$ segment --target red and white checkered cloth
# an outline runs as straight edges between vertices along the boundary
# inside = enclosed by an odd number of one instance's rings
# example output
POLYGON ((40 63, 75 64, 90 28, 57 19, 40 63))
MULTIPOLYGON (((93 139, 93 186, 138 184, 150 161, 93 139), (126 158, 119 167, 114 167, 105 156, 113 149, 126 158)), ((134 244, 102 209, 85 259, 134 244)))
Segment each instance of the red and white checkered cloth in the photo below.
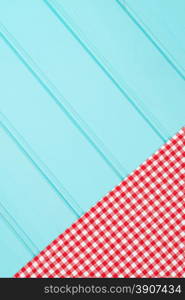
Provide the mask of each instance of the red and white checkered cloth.
POLYGON ((185 277, 185 172, 185 127, 179 133, 129 176, 118 186, 107 195, 36 257, 18 272, 14 277, 185 277))

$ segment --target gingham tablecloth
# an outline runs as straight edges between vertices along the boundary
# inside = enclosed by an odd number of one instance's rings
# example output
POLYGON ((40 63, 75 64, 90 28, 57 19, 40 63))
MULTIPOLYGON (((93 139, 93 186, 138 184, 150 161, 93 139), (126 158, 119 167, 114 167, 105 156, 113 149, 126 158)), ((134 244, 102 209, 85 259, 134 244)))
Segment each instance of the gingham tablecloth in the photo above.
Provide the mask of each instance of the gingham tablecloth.
POLYGON ((158 151, 110 192, 84 215, 16 274, 15 277, 185 277, 185 175, 185 127, 179 133, 168 142, 158 151))

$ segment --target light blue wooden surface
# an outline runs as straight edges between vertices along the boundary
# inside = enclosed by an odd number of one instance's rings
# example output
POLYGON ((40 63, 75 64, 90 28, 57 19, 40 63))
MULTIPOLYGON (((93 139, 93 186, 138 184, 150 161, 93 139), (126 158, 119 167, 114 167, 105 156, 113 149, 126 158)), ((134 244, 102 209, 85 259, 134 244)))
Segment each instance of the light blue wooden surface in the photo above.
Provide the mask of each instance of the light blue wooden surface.
POLYGON ((184 41, 181 37, 185 26, 182 11, 185 7, 183 0, 177 0, 177 5, 172 1, 63 0, 14 0, 0 1, 0 151, 0 276, 11 276, 28 261, 68 227, 127 175, 152 154, 184 125, 185 107, 184 63, 185 62, 184 41), (176 36, 174 44, 172 35, 176 36), (170 18, 172 25, 167 24, 170 18))

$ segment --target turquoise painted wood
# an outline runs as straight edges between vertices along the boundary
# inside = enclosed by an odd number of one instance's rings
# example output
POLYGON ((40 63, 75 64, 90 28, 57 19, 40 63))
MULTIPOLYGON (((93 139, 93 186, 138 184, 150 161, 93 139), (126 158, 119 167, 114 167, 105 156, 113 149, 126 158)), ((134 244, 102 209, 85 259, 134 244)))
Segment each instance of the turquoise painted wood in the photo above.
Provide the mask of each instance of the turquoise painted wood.
POLYGON ((184 21, 182 15, 183 1, 178 1, 176 6, 173 2, 149 1, 85 0, 12 0, 0 2, 0 171, 0 276, 6 277, 11 276, 84 213, 128 174, 136 168, 184 125, 185 105, 184 59, 183 42, 181 36, 184 29, 184 21), (176 36, 175 45, 167 25, 169 17, 174 25, 173 32, 176 36), (161 19, 160 8, 165 17, 161 19))
POLYGON ((149 1, 145 0, 127 0, 122 2, 122 4, 125 4, 128 11, 137 22, 137 26, 142 25, 142 27, 149 36, 148 38, 152 39, 160 49, 157 51, 161 50, 163 55, 168 57, 178 70, 182 77, 184 78, 185 74, 185 40, 183 37, 185 34, 185 25, 184 18, 185 4, 183 0, 179 0, 175 1, 171 0, 153 0, 149 1))

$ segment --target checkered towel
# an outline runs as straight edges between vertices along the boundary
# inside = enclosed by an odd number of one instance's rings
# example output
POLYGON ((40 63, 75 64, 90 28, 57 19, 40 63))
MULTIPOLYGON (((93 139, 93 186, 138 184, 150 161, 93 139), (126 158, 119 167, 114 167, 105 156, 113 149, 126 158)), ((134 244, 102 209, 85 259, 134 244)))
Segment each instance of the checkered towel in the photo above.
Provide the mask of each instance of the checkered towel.
POLYGON ((185 171, 185 127, 180 132, 122 182, 118 185, 76 222, 16 274, 15 277, 185 277, 185 271, 185 171))

